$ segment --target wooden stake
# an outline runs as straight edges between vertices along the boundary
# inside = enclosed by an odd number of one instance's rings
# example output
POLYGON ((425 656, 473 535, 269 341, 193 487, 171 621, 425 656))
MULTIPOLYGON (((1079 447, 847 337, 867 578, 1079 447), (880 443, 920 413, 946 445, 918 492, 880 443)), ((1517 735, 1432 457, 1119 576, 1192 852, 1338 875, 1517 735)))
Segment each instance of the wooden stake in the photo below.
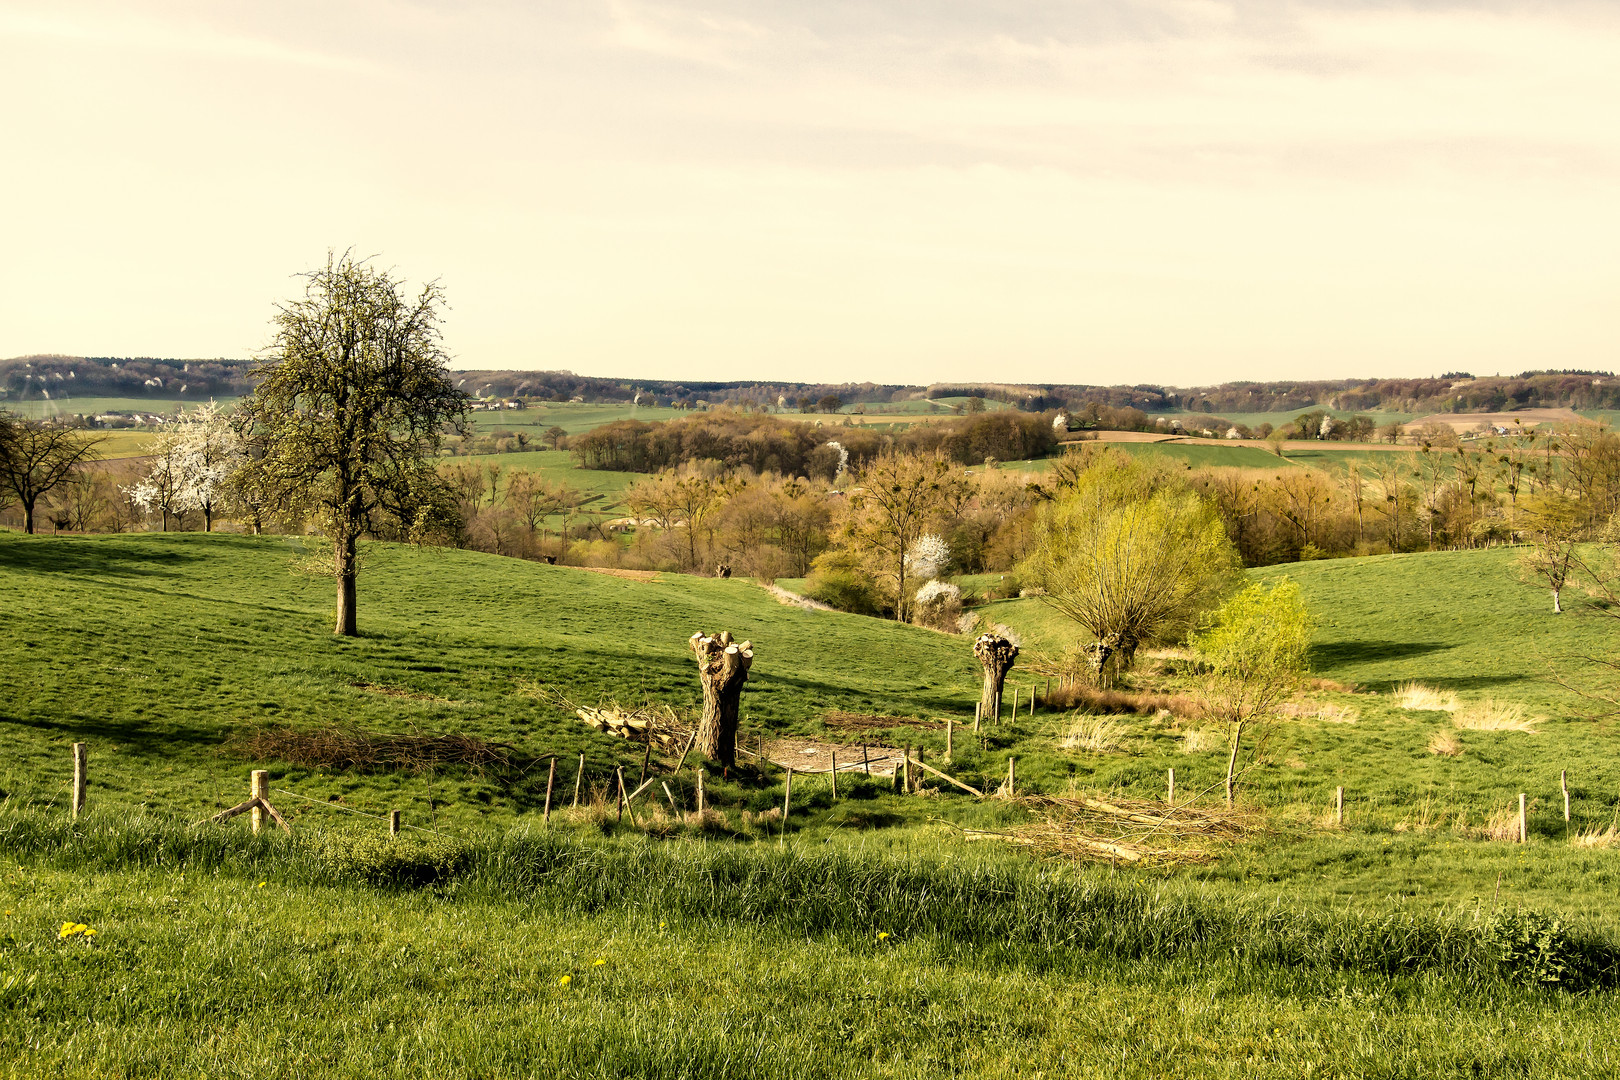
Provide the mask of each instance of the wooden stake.
POLYGON ((681 813, 677 805, 667 781, 660 781, 661 785, 670 804, 672 812, 679 820, 681 813))
POLYGON ((781 839, 784 844, 791 801, 791 785, 793 774, 792 767, 788 767, 786 775, 784 798, 782 834, 781 839))
POLYGON ((908 743, 905 748, 905 763, 904 784, 901 792, 908 794, 915 790, 915 781, 911 764, 913 747, 908 743))
POLYGON ((974 725, 973 729, 976 735, 980 731, 980 727, 983 708, 983 702, 975 702, 974 721, 974 725))
MULTIPOLYGON (((916 794, 922 794, 922 774, 920 769, 913 774, 910 769, 908 764, 908 778, 911 782, 911 791, 916 794)), ((919 767, 923 764, 925 753, 925 748, 918 746, 915 762, 919 767)))
POLYGON ((552 757, 549 764, 548 779, 546 791, 543 815, 543 822, 548 823, 551 810, 556 773, 556 758, 552 757))
POLYGON ((638 781, 638 786, 645 783, 650 762, 651 740, 650 735, 644 751, 644 756, 638 781))
POLYGON ((695 728, 690 736, 681 756, 676 766, 671 772, 672 775, 678 774, 681 769, 695 742, 697 732, 695 728))
POLYGON ((704 781, 705 771, 701 768, 696 769, 696 793, 697 811, 700 816, 705 812, 705 794, 704 781))
POLYGON ((401 811, 397 809, 392 809, 389 814, 389 833, 391 838, 397 837, 401 826, 401 811))
POLYGON ((917 762, 918 766, 922 769, 980 798, 985 798, 984 793, 950 776, 943 772, 921 762, 917 762))
POLYGON ((838 766, 835 752, 830 754, 831 764, 831 799, 836 800, 838 796, 837 789, 837 778, 838 766))
MULTIPOLYGON (((268 770, 252 770, 250 777, 250 797, 262 803, 268 803, 268 770)), ((264 817, 263 806, 253 806, 251 813, 252 832, 256 834, 260 831, 264 817)))
POLYGON ((1343 826, 1344 790, 1343 785, 1336 788, 1336 825, 1343 826))
POLYGON ((862 746, 863 770, 865 775, 870 776, 871 772, 868 752, 868 748, 864 743, 862 746))
POLYGON ((621 824, 625 805, 625 794, 623 772, 622 766, 614 768, 617 779, 617 821, 621 824))
POLYGON ((947 731, 946 729, 947 741, 945 755, 947 763, 951 762, 953 755, 953 718, 948 716, 947 719, 947 731))
POLYGON ((72 818, 76 821, 86 806, 87 786, 87 743, 77 742, 72 745, 73 775, 71 801, 72 818))
POLYGON ((572 806, 576 809, 579 805, 579 801, 585 761, 585 754, 581 753, 579 757, 578 770, 576 776, 576 781, 574 786, 572 806))
POLYGON ((1527 842, 1527 824, 1526 797, 1525 793, 1518 793, 1519 807, 1518 830, 1519 838, 1518 842, 1522 844, 1527 842))
POLYGON ((1570 798, 1567 780, 1567 769, 1561 772, 1561 786, 1563 797, 1564 818, 1567 826, 1570 821, 1570 798))
POLYGON ((1015 792, 1015 758, 1010 756, 1008 762, 1007 796, 1010 798, 1014 796, 1015 792))
POLYGON ((1168 769, 1168 788, 1167 801, 1169 805, 1174 806, 1175 802, 1175 769, 1172 767, 1168 769))

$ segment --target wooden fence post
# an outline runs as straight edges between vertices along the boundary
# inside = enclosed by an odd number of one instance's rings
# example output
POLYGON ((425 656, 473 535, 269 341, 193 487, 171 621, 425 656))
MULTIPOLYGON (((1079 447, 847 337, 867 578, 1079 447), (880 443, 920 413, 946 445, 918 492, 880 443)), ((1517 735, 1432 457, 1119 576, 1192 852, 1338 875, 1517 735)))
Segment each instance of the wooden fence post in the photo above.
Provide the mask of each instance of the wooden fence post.
POLYGON ((1567 827, 1570 822, 1571 817, 1570 812, 1570 799, 1569 790, 1567 782, 1567 769, 1561 772, 1561 786, 1563 797, 1563 801, 1564 819, 1567 827))
POLYGON ((401 827, 401 811, 397 809, 392 809, 389 814, 389 834, 391 838, 397 837, 401 827))
POLYGON ((838 796, 837 791, 837 776, 838 768, 837 764, 836 753, 830 753, 831 765, 831 797, 835 802, 838 796))
POLYGON ((793 776, 793 770, 789 767, 786 772, 781 840, 784 844, 791 802, 791 784, 793 776))
POLYGON ((869 759, 868 748, 866 744, 862 744, 863 771, 867 777, 871 775, 870 763, 869 759))
POLYGON ((645 783, 650 762, 651 740, 650 735, 644 751, 644 756, 638 781, 638 787, 645 783))
POLYGON ((579 801, 585 761, 585 753, 579 755, 578 769, 576 776, 576 781, 574 787, 572 807, 577 809, 579 805, 579 801))
POLYGON ((983 702, 975 702, 974 713, 974 725, 973 729, 976 735, 980 730, 983 708, 983 702))
POLYGON ((548 824, 551 810, 556 773, 556 757, 551 757, 549 765, 548 776, 543 815, 543 822, 548 824))
POLYGON ((1007 795, 1010 799, 1015 793, 1015 758, 1010 756, 1008 760, 1007 795))
POLYGON ((696 771, 696 793, 697 811, 699 815, 703 814, 705 810, 704 768, 699 767, 696 771))
POLYGON ((625 805, 625 791, 622 765, 615 768, 615 773, 617 780, 617 821, 621 824, 625 805))
POLYGON ((1336 825, 1343 826, 1344 790, 1343 786, 1338 786, 1336 790, 1336 825))
MULTIPOLYGON (((252 770, 250 777, 251 798, 264 802, 268 802, 268 770, 252 770)), ((251 811, 252 832, 257 834, 262 826, 264 815, 263 807, 255 805, 251 811)))
POLYGON ((1519 793, 1518 797, 1519 805, 1518 828, 1518 842, 1522 844, 1527 842, 1527 824, 1526 797, 1525 793, 1519 793))
POLYGON ((908 779, 910 783, 910 790, 915 794, 921 794, 923 774, 920 767, 925 757, 925 749, 921 746, 917 747, 916 762, 919 767, 912 776, 911 763, 908 759, 908 779))
POLYGON ((72 818, 76 821, 86 806, 87 788, 87 743, 75 742, 72 746, 73 775, 71 801, 72 818))
POLYGON ((945 754, 947 763, 951 762, 953 755, 953 717, 947 717, 946 742, 947 744, 945 754))
POLYGON ((1168 769, 1168 788, 1167 801, 1169 805, 1174 806, 1175 800, 1175 769, 1172 767, 1168 769))
POLYGON ((660 781, 661 785, 665 793, 673 813, 678 821, 682 816, 667 781, 660 781))

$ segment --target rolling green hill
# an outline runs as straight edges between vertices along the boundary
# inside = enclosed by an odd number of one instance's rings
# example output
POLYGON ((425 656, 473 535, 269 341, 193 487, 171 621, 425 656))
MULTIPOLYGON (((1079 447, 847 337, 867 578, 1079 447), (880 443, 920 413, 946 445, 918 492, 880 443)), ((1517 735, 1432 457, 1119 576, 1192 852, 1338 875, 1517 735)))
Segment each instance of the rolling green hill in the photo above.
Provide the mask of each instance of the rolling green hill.
MULTIPOLYGON (((582 753, 598 787, 615 766, 640 769, 639 747, 598 733, 530 690, 547 682, 576 700, 696 704, 690 633, 725 628, 756 643, 743 731, 917 744, 942 763, 945 737, 930 717, 969 717, 979 681, 967 638, 779 604, 750 581, 613 576, 457 551, 371 544, 361 579, 359 640, 330 636, 331 582, 292 571, 320 546, 306 538, 175 535, 52 538, 0 535, 0 1056, 0 1076, 565 1076, 1602 1076, 1620 1069, 1612 986, 1620 983, 1620 851, 1571 845, 1556 807, 1558 769, 1569 769, 1577 833, 1600 829, 1620 816, 1620 742, 1610 721, 1540 679, 1540 656, 1609 648, 1607 620, 1545 614, 1541 597, 1513 581, 1510 551, 1461 552, 1302 564, 1253 572, 1298 579, 1317 617, 1316 672, 1359 687, 1320 688, 1307 711, 1277 728, 1244 792, 1268 823, 1216 862, 1167 870, 1035 863, 1010 845, 964 843, 959 828, 1007 829, 1028 811, 943 787, 919 799, 849 775, 836 803, 823 776, 796 776, 790 827, 764 812, 782 803, 783 775, 746 766, 710 785, 728 828, 617 826, 609 805, 539 823, 545 772, 315 770, 249 754, 242 740, 264 728, 467 734, 506 744, 523 760, 582 753), (1536 732, 1454 730, 1450 714, 1398 709, 1389 689, 1412 678, 1473 701, 1494 694, 1545 716, 1536 732), (298 829, 291 839, 199 822, 243 796, 248 768, 270 769, 272 797, 298 829), (64 806, 69 743, 91 744, 89 814, 70 824, 64 806), (1520 790, 1532 792, 1532 844, 1480 838, 1520 790), (924 726, 840 732, 822 723, 828 709, 920 719, 924 726), (374 815, 393 807, 423 829, 390 841, 374 815), (1337 784, 1349 791, 1343 830, 1326 817, 1337 784), (1439 732, 1458 738, 1454 757, 1428 750, 1439 732)), ((1195 718, 1121 716, 1112 747, 1064 748, 1074 717, 1046 710, 972 733, 959 725, 950 772, 989 787, 1015 754, 1021 790, 1160 797, 1167 767, 1189 795, 1217 782, 1225 757, 1195 718)), ((1073 639, 1062 622, 1029 598, 979 609, 1023 634, 1027 663, 1073 639)), ((667 779, 690 806, 690 768, 667 779)))

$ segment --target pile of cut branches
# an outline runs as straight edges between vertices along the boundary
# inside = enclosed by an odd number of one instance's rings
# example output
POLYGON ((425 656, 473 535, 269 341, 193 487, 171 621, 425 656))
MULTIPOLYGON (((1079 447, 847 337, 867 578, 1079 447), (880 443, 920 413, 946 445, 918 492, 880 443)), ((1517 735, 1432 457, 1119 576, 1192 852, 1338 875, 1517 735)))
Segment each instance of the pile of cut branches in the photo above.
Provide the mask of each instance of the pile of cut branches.
POLYGON ((572 712, 588 726, 632 741, 655 744, 663 749, 681 749, 693 732, 695 726, 682 719, 671 706, 648 703, 638 706, 625 706, 612 699, 601 700, 594 707, 573 701, 557 688, 540 684, 528 683, 520 686, 523 692, 567 712, 572 712))
POLYGON ((1050 858, 1168 865, 1198 864, 1213 861, 1221 847, 1237 842, 1263 826, 1257 812, 1184 803, 1173 807, 1158 801, 1084 795, 1065 797, 1039 795, 1017 798, 1017 802, 1031 811, 1032 822, 1008 831, 964 830, 968 840, 995 839, 1031 847, 1050 858))
POLYGON ((237 736, 227 746, 229 750, 255 760, 277 759, 308 768, 368 772, 400 770, 426 774, 448 766, 463 766, 481 775, 492 772, 509 777, 524 774, 535 759, 523 757, 511 744, 489 742, 466 734, 380 734, 353 728, 330 727, 310 729, 268 728, 237 736))

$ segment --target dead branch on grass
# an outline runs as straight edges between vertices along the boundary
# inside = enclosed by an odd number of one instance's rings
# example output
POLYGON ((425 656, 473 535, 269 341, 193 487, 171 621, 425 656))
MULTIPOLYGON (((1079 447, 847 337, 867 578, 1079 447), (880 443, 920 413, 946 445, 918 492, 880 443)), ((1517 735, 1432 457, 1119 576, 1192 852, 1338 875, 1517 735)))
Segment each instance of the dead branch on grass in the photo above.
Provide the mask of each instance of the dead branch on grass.
POLYGON ((234 738, 226 747, 254 760, 276 759, 307 768, 372 772, 400 770, 426 774, 448 766, 464 766, 481 775, 491 771, 507 776, 523 775, 536 759, 524 757, 509 743, 492 743, 470 735, 380 734, 353 728, 328 727, 312 729, 266 728, 234 738))
POLYGON ((635 742, 652 743, 665 750, 678 750, 687 743, 693 732, 693 724, 682 719, 669 705, 646 703, 640 706, 626 706, 612 699, 602 699, 594 706, 583 705, 571 699, 556 687, 520 680, 519 691, 577 716, 588 726, 635 742))
POLYGON ((962 829, 967 840, 996 839, 1038 849, 1045 857, 1170 865, 1202 864, 1213 860, 1222 846, 1238 841, 1262 827, 1262 818, 1254 811, 1185 804, 1172 806, 1154 801, 1086 795, 1067 796, 1031 795, 1014 800, 1030 811, 1033 819, 1029 824, 1003 831, 962 829))

